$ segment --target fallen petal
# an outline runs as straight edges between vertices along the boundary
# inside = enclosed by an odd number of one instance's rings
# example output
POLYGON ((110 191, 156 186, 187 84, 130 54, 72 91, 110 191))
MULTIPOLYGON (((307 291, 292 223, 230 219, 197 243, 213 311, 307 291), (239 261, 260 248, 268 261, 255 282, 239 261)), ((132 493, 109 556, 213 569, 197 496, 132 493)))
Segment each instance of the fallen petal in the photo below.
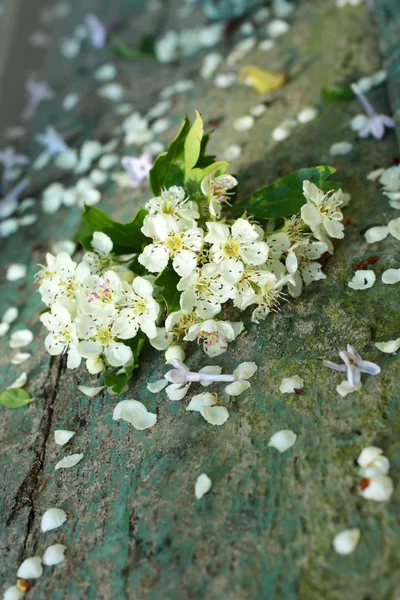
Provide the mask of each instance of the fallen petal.
POLYGON ((158 393, 164 389, 169 384, 168 380, 164 379, 161 379, 154 382, 149 382, 147 385, 147 389, 152 393, 158 393))
POLYGON ((39 578, 42 574, 43 570, 41 562, 41 558, 39 556, 35 556, 27 559, 23 561, 19 568, 17 572, 17 577, 24 579, 35 579, 39 578))
POLYGON ((46 510, 42 517, 41 524, 41 528, 43 532, 46 532, 59 527, 66 521, 67 517, 66 513, 61 509, 55 508, 51 508, 46 510))
POLYGON ((105 386, 92 387, 79 385, 78 388, 83 394, 89 397, 93 397, 99 394, 102 389, 103 391, 104 387, 105 386))
POLYGON ((376 342, 375 345, 379 350, 385 353, 395 353, 400 347, 400 337, 395 340, 391 340, 387 342, 376 342))
POLYGON ((42 560, 43 564, 47 566, 53 566, 63 562, 65 558, 64 554, 66 549, 66 546, 62 544, 55 544, 48 547, 45 551, 43 555, 42 560))
POLYGON ((382 283, 387 284, 391 285, 400 282, 400 268, 398 269, 389 269, 385 271, 382 275, 382 283))
POLYGON ((279 452, 283 453, 284 452, 294 445, 297 438, 297 436, 293 431, 289 430, 280 430, 272 436, 268 444, 268 447, 272 447, 276 448, 279 452))
POLYGON ((60 460, 55 466, 55 470, 56 470, 64 468, 70 468, 74 466, 80 462, 84 456, 83 454, 72 454, 60 460))
POLYGON ((228 420, 229 416, 229 412, 225 407, 221 406, 203 406, 200 411, 201 414, 208 423, 219 426, 224 424, 228 420))
POLYGON ((240 380, 238 381, 232 382, 232 383, 227 386, 226 385, 225 391, 228 395, 233 396, 238 396, 250 387, 250 383, 248 381, 244 380, 240 380))
POLYGON ((76 432, 71 431, 67 430, 56 430, 55 429, 54 434, 55 443, 61 446, 66 444, 75 434, 76 432))
POLYGON ((360 538, 360 530, 356 528, 352 529, 348 529, 344 530, 336 535, 333 540, 333 547, 337 553, 343 555, 347 555, 353 552, 357 546, 359 542, 360 538))
POLYGON ((336 390, 342 397, 346 397, 348 394, 361 390, 362 386, 361 382, 358 385, 354 386, 351 385, 348 380, 345 380, 339 384, 336 388, 336 390))
POLYGON ((22 329, 14 332, 10 338, 10 347, 14 349, 24 347, 28 345, 32 342, 34 338, 33 334, 30 330, 26 329, 22 329))
MULTIPOLYGON (((358 270, 353 277, 353 279, 348 283, 348 287, 354 290, 363 290, 371 288, 374 284, 376 280, 376 274, 371 270, 358 270)), ((400 275, 400 269, 399 272, 400 275)))
POLYGON ((384 240, 389 234, 389 226, 378 226, 370 228, 366 231, 364 236, 367 243, 370 244, 384 240))
POLYGON ((296 393, 296 390, 302 389, 304 386, 304 380, 300 377, 296 375, 289 378, 283 378, 280 386, 279 390, 282 394, 287 393, 296 393))
POLYGON ((196 499, 200 499, 211 489, 212 483, 211 479, 205 474, 202 474, 197 478, 195 486, 195 493, 196 499))

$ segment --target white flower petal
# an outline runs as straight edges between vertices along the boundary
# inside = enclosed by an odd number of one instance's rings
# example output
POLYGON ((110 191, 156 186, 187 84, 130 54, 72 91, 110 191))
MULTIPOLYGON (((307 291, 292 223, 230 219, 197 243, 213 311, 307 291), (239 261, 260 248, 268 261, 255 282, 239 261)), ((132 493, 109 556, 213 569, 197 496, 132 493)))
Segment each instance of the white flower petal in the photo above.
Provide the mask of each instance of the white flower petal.
POLYGON ((371 228, 366 231, 364 236, 367 243, 370 244, 384 240, 389 234, 389 226, 377 226, 371 228))
POLYGON ((66 546, 62 544, 55 544, 48 547, 45 551, 43 555, 42 560, 43 564, 47 566, 53 566, 63 562, 65 558, 64 553, 66 549, 66 546))
POLYGON ((289 24, 287 22, 280 19, 273 19, 268 23, 266 31, 268 36, 271 38, 276 38, 281 36, 288 32, 290 28, 289 24))
POLYGON ((24 347, 28 345, 32 342, 34 337, 32 331, 25 329, 24 329, 13 332, 10 338, 10 347, 14 349, 24 347))
MULTIPOLYGON (((354 290, 363 290, 371 288, 374 284, 376 280, 376 274, 371 270, 359 270, 355 272, 352 280, 348 283, 348 287, 354 290)), ((400 275, 400 269, 399 272, 400 275)))
POLYGON ((395 340, 391 340, 387 342, 376 342, 375 345, 379 350, 385 353, 395 353, 400 347, 400 337, 395 340))
POLYGON ((382 275, 382 283, 387 284, 391 285, 400 282, 400 268, 398 269, 389 269, 385 271, 382 275))
POLYGON ((228 420, 229 416, 229 412, 225 407, 221 406, 203 406, 200 411, 200 413, 208 423, 219 426, 224 424, 228 420))
POLYGON ((149 382, 147 385, 147 389, 152 393, 158 393, 162 391, 169 384, 168 380, 164 379, 161 379, 154 382, 149 382))
POLYGON ((29 353, 19 352, 15 354, 11 361, 11 364, 16 365, 22 364, 23 363, 31 357, 31 354, 29 353))
POLYGON ((236 119, 233 124, 233 128, 237 131, 240 132, 244 132, 249 130, 254 126, 255 120, 253 116, 249 115, 245 115, 236 119))
POLYGON ((283 453, 284 452, 293 446, 297 438, 297 436, 293 431, 289 430, 280 430, 272 436, 268 444, 268 447, 272 447, 276 448, 279 452, 283 453))
POLYGON ((207 393, 202 393, 197 395, 193 396, 189 404, 186 408, 186 411, 190 411, 201 412, 201 409, 205 406, 212 406, 216 404, 218 400, 217 394, 207 393))
POLYGON ((364 498, 373 500, 378 502, 385 501, 389 500, 393 492, 393 484, 392 480, 389 476, 385 475, 377 475, 370 478, 368 485, 361 490, 360 493, 364 498))
POLYGON ((10 328, 10 326, 8 323, 2 322, 0 324, 0 338, 4 337, 8 332, 10 328))
POLYGON ((235 381, 226 386, 225 391, 228 395, 233 396, 237 396, 241 394, 250 387, 250 383, 248 381, 242 380, 238 380, 240 381, 235 381))
POLYGON ((330 148, 329 152, 331 156, 340 156, 348 154, 352 150, 353 146, 350 142, 344 141, 342 142, 338 142, 333 144, 330 148))
POLYGON ((383 451, 380 447, 370 446, 363 449, 357 459, 358 465, 363 468, 367 467, 370 463, 383 454, 383 451))
POLYGON ((389 233, 398 240, 400 240, 400 218, 398 218, 390 221, 388 224, 389 233))
POLYGON ((67 456, 59 461, 55 466, 55 470, 61 469, 64 468, 70 468, 74 466, 80 462, 84 456, 83 454, 74 454, 67 456))
POLYGON ((54 433, 55 444, 62 446, 66 444, 76 433, 77 432, 66 430, 55 430, 54 433))
POLYGON ((46 510, 42 517, 41 524, 41 528, 43 532, 46 532, 59 527, 67 520, 67 516, 64 510, 56 508, 51 508, 46 510))
POLYGON ((256 372, 258 368, 255 362, 244 362, 239 364, 237 368, 233 371, 233 375, 236 380, 247 380, 251 378, 256 372))
POLYGON ((106 82, 110 81, 116 77, 117 73, 117 69, 114 64, 108 63, 99 67, 95 70, 93 75, 96 80, 102 82, 106 82))
POLYGON ((25 592, 21 591, 16 585, 13 585, 6 589, 5 594, 4 592, 3 600, 21 600, 25 597, 25 592))
POLYGON ((11 264, 8 268, 6 274, 6 280, 12 282, 17 281, 25 277, 27 273, 27 266, 22 264, 16 263, 15 264, 11 264))
POLYGON ((10 324, 14 322, 17 319, 18 315, 18 309, 14 307, 11 307, 7 309, 3 315, 2 320, 3 323, 10 324))
POLYGON ((98 93, 102 98, 115 102, 120 102, 123 97, 124 93, 124 89, 122 85, 118 83, 109 83, 99 88, 98 93))
POLYGON ((344 555, 348 555, 354 551, 358 544, 360 539, 360 530, 356 528, 352 529, 347 529, 342 531, 335 536, 333 540, 333 546, 335 550, 338 554, 344 555))
POLYGON ((113 420, 117 420, 122 419, 132 424, 136 430, 143 430, 154 426, 157 421, 157 415, 149 412, 145 406, 140 402, 133 399, 129 399, 120 402, 114 407, 113 420))
POLYGON ((296 390, 302 389, 304 386, 304 380, 296 375, 289 378, 283 378, 280 386, 279 390, 282 394, 287 393, 296 393, 296 390))
POLYGON ((35 579, 39 578, 42 574, 43 570, 41 562, 41 558, 39 556, 35 556, 27 559, 23 561, 19 568, 17 572, 17 577, 24 579, 35 579))
POLYGON ((10 389, 21 388, 26 384, 27 380, 27 373, 25 372, 23 372, 12 384, 7 387, 7 389, 10 389))
POLYGON ((360 391, 362 387, 361 383, 356 386, 351 386, 348 380, 343 380, 338 386, 337 384, 336 391, 343 397, 345 397, 349 394, 358 391, 360 391))
POLYGON ((312 121, 315 120, 318 115, 318 110, 314 107, 307 107, 303 109, 302 109, 298 115, 297 114, 297 119, 299 123, 304 124, 312 121))
POLYGON ((195 486, 195 493, 196 499, 200 499, 211 489, 212 483, 211 479, 205 474, 202 474, 197 478, 195 486))
POLYGON ((79 385, 78 388, 83 394, 89 397, 93 397, 99 394, 102 389, 103 391, 104 387, 105 386, 92 387, 79 385))

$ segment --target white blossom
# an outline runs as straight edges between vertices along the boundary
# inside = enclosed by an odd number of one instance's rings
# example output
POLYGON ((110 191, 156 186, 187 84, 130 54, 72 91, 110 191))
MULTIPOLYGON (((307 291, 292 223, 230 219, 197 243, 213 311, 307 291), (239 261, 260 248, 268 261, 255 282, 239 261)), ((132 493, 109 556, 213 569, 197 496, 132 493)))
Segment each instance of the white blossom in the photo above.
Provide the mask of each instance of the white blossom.
POLYGON ((188 341, 199 340, 203 340, 203 350, 211 357, 216 357, 223 353, 227 350, 228 343, 233 341, 243 330, 243 322, 216 321, 210 319, 199 323, 195 324, 190 327, 184 339, 188 341))
POLYGON ((213 317, 221 311, 223 303, 227 301, 233 294, 233 287, 221 277, 220 270, 220 266, 217 264, 206 263, 201 269, 197 269, 188 276, 182 278, 179 282, 177 286, 178 291, 182 291, 180 299, 181 310, 186 313, 190 313, 195 310, 196 314, 201 318, 208 319, 213 317))
POLYGON ((316 238, 325 243, 327 237, 338 238, 344 238, 343 216, 339 207, 343 202, 341 190, 337 192, 333 191, 326 194, 314 184, 308 181, 303 181, 303 192, 307 202, 301 209, 301 216, 304 222, 310 227, 316 238))
POLYGON ((221 217, 222 206, 224 203, 229 205, 229 191, 237 185, 237 179, 231 175, 227 174, 216 176, 215 178, 212 173, 204 177, 201 183, 201 190, 208 200, 208 207, 210 215, 218 219, 221 217))

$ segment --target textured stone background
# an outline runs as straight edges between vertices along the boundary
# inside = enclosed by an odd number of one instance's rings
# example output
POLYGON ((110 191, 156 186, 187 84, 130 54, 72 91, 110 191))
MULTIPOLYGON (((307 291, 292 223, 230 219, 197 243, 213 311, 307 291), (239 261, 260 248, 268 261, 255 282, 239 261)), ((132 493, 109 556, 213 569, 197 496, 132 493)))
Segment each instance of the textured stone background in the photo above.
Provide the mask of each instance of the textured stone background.
MULTIPOLYGON (((50 359, 43 347, 45 332, 38 320, 41 304, 32 281, 36 263, 43 261, 48 242, 74 235, 80 212, 65 209, 2 242, 1 311, 14 304, 20 308, 20 321, 35 333, 28 388, 38 400, 22 410, 0 410, 1 460, 1 516, 2 590, 13 583, 19 562, 56 542, 67 544, 67 560, 53 569, 47 567, 28 597, 58 600, 109 599, 315 600, 394 600, 400 592, 399 551, 399 484, 389 504, 376 504, 359 498, 356 458, 362 447, 373 443, 382 447, 392 463, 391 474, 396 485, 400 475, 400 423, 396 411, 400 388, 399 358, 377 352, 373 343, 399 337, 399 287, 382 285, 379 275, 388 267, 399 267, 399 242, 392 238, 367 247, 361 233, 368 227, 385 223, 395 215, 375 184, 364 179, 374 167, 389 166, 398 152, 394 133, 380 143, 373 140, 359 141, 349 127, 349 119, 360 110, 356 102, 320 106, 320 87, 347 78, 356 79, 381 67, 375 21, 365 6, 340 10, 326 0, 311 0, 302 4, 292 16, 293 27, 270 54, 255 51, 241 64, 256 64, 272 70, 288 69, 289 84, 270 98, 270 106, 252 131, 240 135, 232 129, 233 120, 261 100, 251 88, 237 86, 221 91, 197 77, 201 57, 166 66, 155 63, 116 61, 129 98, 143 111, 155 104, 158 92, 177 79, 188 76, 197 80, 194 90, 174 97, 173 117, 176 129, 184 114, 199 108, 205 121, 221 120, 210 146, 219 156, 232 141, 245 147, 240 163, 234 165, 243 194, 297 167, 326 163, 334 165, 345 190, 352 194, 345 239, 325 267, 328 279, 310 286, 300 300, 290 302, 258 327, 247 323, 247 334, 215 361, 229 372, 242 360, 254 360, 260 367, 249 392, 231 401, 222 391, 220 400, 232 414, 223 428, 212 427, 198 415, 184 411, 186 402, 172 403, 147 391, 146 384, 165 373, 161 355, 146 348, 141 367, 124 398, 134 397, 158 414, 158 425, 145 433, 111 419, 116 398, 105 394, 91 400, 80 393, 76 386, 90 381, 83 371, 66 371, 63 361, 50 359), (342 399, 334 390, 341 376, 322 367, 322 359, 333 359, 350 342, 367 358, 379 362, 383 371, 379 377, 366 379, 362 391, 342 399), (271 131, 282 119, 295 116, 303 106, 317 104, 322 110, 316 121, 298 128, 292 137, 278 145, 271 141, 271 131), (355 263, 369 256, 380 256, 373 268, 378 280, 371 290, 356 293, 347 287, 355 263), (334 534, 348 526, 361 528, 360 547, 349 557, 337 556, 331 546, 334 534), (40 515, 52 505, 65 509, 69 520, 60 530, 43 534, 40 530, 40 515), (292 428, 299 437, 293 448, 283 455, 266 446, 271 435, 281 428, 292 428), (279 395, 280 380, 297 373, 305 378, 305 395, 295 397, 279 395), (30 264, 28 278, 14 284, 4 282, 5 267, 15 261, 30 264), (54 472, 54 465, 65 452, 84 452, 84 460, 74 469, 54 472), (212 491, 200 501, 194 499, 194 481, 204 471, 213 481, 212 491), (55 447, 52 433, 57 427, 78 431, 69 448, 55 447), (353 153, 333 160, 328 153, 331 143, 344 140, 354 141, 353 153)), ((102 62, 97 53, 89 52, 70 64, 57 52, 57 38, 68 33, 92 9, 106 21, 122 15, 139 31, 176 27, 175 2, 168 3, 162 16, 145 13, 126 2, 89 1, 75 4, 73 14, 54 29, 54 51, 47 51, 41 72, 60 96, 78 88, 87 98, 77 113, 61 114, 57 101, 42 108, 33 124, 31 134, 52 122, 61 131, 73 130, 78 147, 87 136, 106 140, 119 121, 110 102, 100 100, 93 92, 92 67, 102 62)), ((116 217, 129 218, 150 194, 120 190, 110 183, 100 206, 116 217)), ((0 353, 0 378, 8 386, 23 369, 10 365, 10 349, 4 340, 0 353)), ((56 177, 67 182, 65 174, 50 169, 39 174, 31 191, 39 197, 41 188, 56 177)), ((197 369, 208 364, 205 355, 193 347, 188 353, 188 365, 197 369)), ((386 111, 390 110, 384 86, 370 94, 373 101, 386 111)), ((162 142, 171 139, 174 130, 162 134, 162 142)), ((193 25, 189 18, 179 26, 193 25)))

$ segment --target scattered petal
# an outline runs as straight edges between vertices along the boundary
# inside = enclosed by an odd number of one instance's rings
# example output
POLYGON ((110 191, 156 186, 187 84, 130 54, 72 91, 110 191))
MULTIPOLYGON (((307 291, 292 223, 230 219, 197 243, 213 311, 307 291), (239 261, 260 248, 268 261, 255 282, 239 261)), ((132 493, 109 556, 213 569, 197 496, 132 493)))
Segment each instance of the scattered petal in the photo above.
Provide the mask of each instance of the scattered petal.
POLYGON ((237 396, 241 394, 250 387, 250 383, 248 381, 242 380, 238 380, 240 381, 235 381, 230 384, 226 386, 225 391, 228 395, 233 396, 237 396))
POLYGON ((342 531, 335 536, 333 540, 333 546, 335 550, 338 554, 344 555, 348 555, 354 551, 358 544, 360 539, 360 530, 356 528, 352 529, 347 529, 342 531))
POLYGON ((27 380, 27 373, 25 372, 23 372, 13 383, 6 388, 6 389, 10 389, 21 388, 26 384, 27 380))
POLYGON ((197 479, 196 481, 195 488, 195 493, 196 499, 200 499, 211 489, 212 483, 211 479, 205 474, 201 474, 197 479))
POLYGON ((224 424, 228 420, 229 416, 229 412, 225 407, 221 406, 203 406, 200 411, 201 414, 208 423, 219 426, 224 424))
POLYGON ((149 382, 147 385, 147 389, 152 393, 158 393, 162 391, 169 384, 168 380, 164 379, 161 379, 154 382, 149 382))
POLYGON ((283 453, 284 452, 293 446, 297 439, 297 435, 293 431, 289 430, 280 430, 272 436, 268 444, 268 447, 272 447, 276 448, 279 452, 283 453))
POLYGON ((42 560, 43 564, 47 566, 53 566, 63 562, 65 558, 64 554, 66 549, 66 546, 62 544, 55 544, 48 547, 45 551, 43 555, 42 560))
POLYGON ((26 329, 22 329, 12 333, 10 339, 10 347, 14 349, 20 348, 24 347, 28 345, 32 342, 34 338, 33 334, 30 330, 26 329))
POLYGON ((371 228, 366 231, 364 236, 367 243, 370 244, 384 240, 389 234, 389 226, 377 226, 371 228))
POLYGON ((108 63, 103 65, 96 69, 94 73, 94 77, 97 81, 106 82, 110 81, 116 77, 117 73, 117 69, 114 64, 108 63))
POLYGON ((84 456, 83 454, 72 454, 60 460, 55 466, 55 470, 56 470, 64 468, 70 468, 74 466, 80 462, 84 456))
POLYGON ((352 151, 353 146, 350 142, 344 141, 342 142, 338 142, 333 144, 330 148, 329 152, 331 156, 340 156, 345 155, 352 151))
POLYGON ((14 307, 9 307, 11 308, 7 309, 3 315, 2 320, 3 323, 11 324, 12 323, 17 319, 18 315, 18 309, 14 307))
POLYGON ((228 161, 232 161, 238 158, 242 155, 242 150, 240 146, 238 145, 232 144, 234 145, 231 145, 227 148, 226 149, 224 153, 224 158, 228 161))
POLYGON ((22 264, 21 264, 16 263, 9 266, 6 273, 6 279, 11 282, 17 281, 25 277, 27 273, 27 266, 22 264))
POLYGON ((46 510, 42 517, 41 524, 41 528, 43 532, 46 532, 55 529, 59 527, 67 520, 67 516, 64 510, 56 508, 51 508, 46 510))
POLYGON ((394 353, 400 348, 400 338, 395 339, 397 340, 391 340, 387 342, 376 342, 375 345, 379 350, 385 353, 393 354, 394 353))
POLYGON ((235 130, 239 132, 243 132, 247 131, 253 127, 255 121, 253 116, 249 115, 245 115, 245 116, 240 117, 234 121, 233 126, 235 130))
POLYGON ((93 397, 99 394, 102 389, 103 391, 104 387, 105 386, 92 387, 79 385, 78 388, 83 394, 89 397, 93 397))
POLYGON ((389 269, 385 271, 382 275, 382 283, 387 284, 391 285, 400 282, 400 268, 398 269, 389 269))
POLYGON ((8 323, 2 322, 0 324, 0 338, 4 337, 8 332, 10 328, 10 326, 8 323))
POLYGON ((41 562, 41 558, 39 556, 35 556, 27 559, 23 561, 19 568, 17 572, 17 577, 24 579, 35 579, 39 578, 42 574, 43 570, 41 562))
POLYGON ((130 423, 138 430, 144 430, 153 427, 157 421, 157 415, 148 411, 146 407, 142 403, 132 399, 119 402, 115 407, 113 415, 113 420, 117 420, 122 419, 130 423))
POLYGON ((394 489, 392 480, 389 476, 385 475, 377 475, 370 478, 363 480, 363 484, 360 493, 364 498, 373 500, 379 502, 383 502, 389 500, 392 494, 394 489))
POLYGON ((296 390, 301 390, 304 386, 304 380, 300 377, 296 375, 289 378, 283 378, 279 389, 281 393, 296 393, 296 390))
POLYGON ((305 107, 297 116, 298 123, 305 124, 312 121, 316 119, 318 115, 318 111, 316 108, 312 107, 305 107))
POLYGON ((239 364, 237 368, 234 370, 233 375, 236 380, 247 380, 251 378, 256 372, 258 368, 255 362, 244 362, 239 364))
POLYGON ((65 445, 65 444, 77 433, 72 431, 66 430, 56 430, 55 429, 54 434, 55 443, 61 446, 65 445))
POLYGON ((5 594, 4 592, 3 600, 21 600, 25 597, 25 592, 20 590, 16 585, 14 585, 6 589, 5 594))
POLYGON ((280 19, 274 19, 268 23, 266 31, 267 31, 267 35, 271 38, 276 38, 281 36, 288 32, 290 28, 289 24, 287 22, 280 19))
POLYGON ((353 386, 347 381, 349 380, 345 380, 339 384, 336 388, 336 390, 342 397, 346 397, 349 394, 358 391, 360 391, 362 387, 361 383, 355 386, 353 386))
MULTIPOLYGON (((354 290, 362 290, 371 288, 374 284, 376 280, 375 273, 371 270, 359 270, 355 272, 352 280, 348 283, 348 287, 354 290)), ((400 269, 399 274, 400 276, 400 269)))

